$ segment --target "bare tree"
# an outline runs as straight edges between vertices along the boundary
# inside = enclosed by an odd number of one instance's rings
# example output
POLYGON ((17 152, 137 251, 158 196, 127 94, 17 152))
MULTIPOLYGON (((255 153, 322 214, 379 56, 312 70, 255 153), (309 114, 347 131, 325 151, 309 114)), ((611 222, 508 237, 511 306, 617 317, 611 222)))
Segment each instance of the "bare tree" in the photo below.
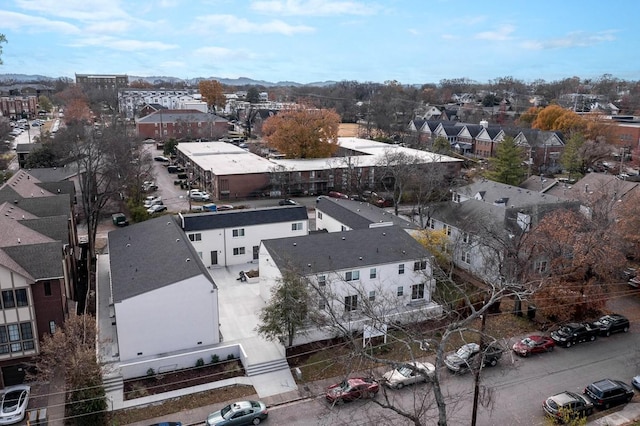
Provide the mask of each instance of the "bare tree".
POLYGON ((403 201, 414 174, 419 172, 418 161, 416 157, 411 156, 403 151, 390 148, 382 155, 378 164, 379 176, 379 182, 392 197, 396 216, 398 213, 399 204, 403 201))

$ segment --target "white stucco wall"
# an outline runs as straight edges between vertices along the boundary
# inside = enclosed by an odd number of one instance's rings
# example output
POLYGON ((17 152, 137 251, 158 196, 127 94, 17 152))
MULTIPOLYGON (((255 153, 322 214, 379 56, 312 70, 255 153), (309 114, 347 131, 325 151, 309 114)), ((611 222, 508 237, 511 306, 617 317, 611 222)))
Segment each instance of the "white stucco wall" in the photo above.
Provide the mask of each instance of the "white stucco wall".
POLYGON ((308 235, 308 219, 304 220, 248 226, 236 228, 230 228, 193 232, 187 232, 188 236, 194 248, 201 256, 203 262, 206 267, 212 267, 212 251, 217 251, 218 266, 226 266, 253 263, 257 265, 258 261, 253 259, 253 246, 259 247, 262 240, 287 237, 308 235), (233 236, 235 230, 244 229, 244 235, 233 236), (244 248, 244 254, 234 254, 234 249, 244 248), (301 229, 291 230, 294 223, 301 224, 301 229), (193 239, 189 235, 199 233, 201 240, 193 239))
MULTIPOLYGON (((8 290, 25 289, 27 293, 28 305, 21 307, 17 307, 17 302, 14 297, 15 307, 11 308, 4 307, 0 321, 0 325, 19 324, 17 323, 31 322, 33 339, 27 339, 33 341, 35 349, 14 351, 9 350, 9 353, 0 354, 0 360, 8 360, 14 358, 19 358, 25 356, 31 356, 36 354, 39 346, 38 337, 39 331, 35 322, 36 316, 33 299, 30 286, 25 277, 3 266, 0 266, 0 290, 8 290)), ((11 342, 7 342, 3 345, 11 344, 11 342)))
POLYGON ((115 304, 119 357, 124 362, 169 352, 199 347, 219 343, 219 326, 218 293, 210 281, 201 275, 122 301, 115 304))

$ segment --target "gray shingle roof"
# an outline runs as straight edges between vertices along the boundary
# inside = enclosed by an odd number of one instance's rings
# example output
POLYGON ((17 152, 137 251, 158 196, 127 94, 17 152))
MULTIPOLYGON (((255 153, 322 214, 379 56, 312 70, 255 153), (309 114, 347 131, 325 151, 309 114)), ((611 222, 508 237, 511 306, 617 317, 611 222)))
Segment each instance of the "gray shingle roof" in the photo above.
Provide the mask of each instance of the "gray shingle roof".
POLYGON ((46 168, 40 168, 28 169, 27 173, 31 175, 41 182, 57 182, 64 181, 76 175, 77 175, 77 165, 74 163, 70 163, 62 167, 46 168))
POLYGON ((349 227, 352 229, 362 229, 367 228, 374 223, 379 223, 390 222, 404 229, 418 229, 418 226, 382 209, 365 202, 325 197, 319 197, 316 203, 316 209, 328 215, 349 227))
POLYGON ((0 190, 0 204, 4 202, 9 202, 26 211, 40 217, 63 215, 70 217, 71 213, 71 204, 69 194, 60 194, 60 195, 23 198, 11 187, 4 185, 0 190))
POLYGON ((54 240, 59 241, 63 244, 69 244, 69 239, 68 220, 67 216, 61 215, 63 216, 55 216, 33 219, 29 219, 19 220, 19 223, 54 240))
POLYGON ((204 113, 197 110, 160 110, 139 119, 137 123, 166 123, 182 121, 187 122, 226 122, 227 120, 221 117, 211 114, 204 113))
POLYGON ((538 204, 561 203, 565 200, 555 196, 500 183, 484 179, 480 179, 470 184, 462 187, 455 191, 468 197, 473 197, 477 194, 482 194, 482 201, 489 203, 493 203, 500 199, 506 199, 506 203, 508 207, 515 207, 538 204))
POLYGON ((113 299, 116 303, 141 294, 190 278, 202 275, 211 282, 213 289, 215 285, 195 250, 189 242, 185 234, 180 228, 174 218, 170 216, 164 216, 112 231, 108 234, 112 290, 113 299))
POLYGON ((276 239, 263 241, 264 245, 268 250, 277 266, 282 270, 286 269, 298 271, 304 274, 312 274, 340 270, 424 259, 430 256, 429 252, 406 232, 396 225, 390 227, 362 229, 342 232, 309 234, 305 236, 276 239))
POLYGON ((63 277, 62 254, 62 248, 59 241, 54 242, 44 243, 29 245, 19 245, 8 247, 2 249, 18 264, 32 276, 35 280, 59 278, 63 277))
POLYGON ((308 214, 305 206, 284 206, 282 207, 276 207, 219 212, 195 214, 187 214, 183 215, 183 228, 185 232, 200 231, 204 230, 232 228, 243 226, 286 222, 304 220, 308 220, 308 214))

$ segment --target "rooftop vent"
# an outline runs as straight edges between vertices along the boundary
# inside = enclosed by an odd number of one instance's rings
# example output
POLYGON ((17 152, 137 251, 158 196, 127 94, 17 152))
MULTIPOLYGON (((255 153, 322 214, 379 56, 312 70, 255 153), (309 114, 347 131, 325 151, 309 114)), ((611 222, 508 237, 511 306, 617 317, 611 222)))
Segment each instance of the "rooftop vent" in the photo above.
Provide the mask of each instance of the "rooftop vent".
POLYGON ((293 246, 297 246, 297 243, 295 242, 294 241, 293 246))
POLYGON ((185 258, 187 259, 184 261, 189 262, 192 260, 190 258, 185 258))
POLYGON ((344 236, 340 239, 345 240, 346 240, 346 236, 345 238, 344 236))

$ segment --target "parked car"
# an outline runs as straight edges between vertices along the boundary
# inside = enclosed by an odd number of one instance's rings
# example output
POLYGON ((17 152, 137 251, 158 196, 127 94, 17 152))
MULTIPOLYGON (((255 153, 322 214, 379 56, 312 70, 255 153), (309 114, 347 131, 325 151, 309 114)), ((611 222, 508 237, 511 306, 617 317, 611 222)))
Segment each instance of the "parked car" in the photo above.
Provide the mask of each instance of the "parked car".
POLYGON ((153 214, 165 211, 167 210, 167 207, 165 205, 161 204, 157 205, 154 205, 147 209, 147 211, 149 214, 153 214))
POLYGON ((375 380, 371 378, 357 377, 344 380, 340 383, 333 385, 326 389, 325 398, 331 403, 336 403, 338 404, 364 398, 373 398, 379 392, 379 383, 375 380))
POLYGON ((155 155, 154 160, 159 162, 168 163, 170 162, 169 158, 162 156, 156 156, 155 155))
POLYGON ((124 213, 116 213, 112 215, 112 223, 117 226, 123 227, 124 226, 128 226, 129 223, 124 213))
POLYGON ((546 414, 563 423, 566 421, 580 417, 585 417, 592 414, 594 407, 592 402, 584 396, 570 391, 566 391, 547 398, 543 403, 543 408, 546 414))
POLYGON ((637 389, 640 391, 640 375, 633 377, 632 381, 632 385, 637 389))
POLYGON ((162 198, 158 196, 147 196, 144 201, 143 206, 144 204, 144 207, 148 208, 154 205, 162 205, 163 203, 162 198))
POLYGON ((348 195, 335 191, 330 191, 328 194, 329 197, 343 199, 349 199, 348 195))
POLYGON ((158 188, 154 181, 144 181, 142 187, 143 192, 156 191, 158 188))
POLYGON ((551 333, 551 337, 557 345, 565 346, 567 348, 578 343, 588 341, 594 341, 599 333, 599 329, 587 323, 568 323, 551 333))
POLYGON ((550 337, 538 335, 531 335, 517 342, 513 345, 512 350, 518 355, 525 357, 531 354, 549 352, 553 351, 556 343, 550 337))
POLYGON ((218 205, 217 207, 217 211, 224 211, 233 210, 234 208, 234 206, 232 205, 218 205))
POLYGON ((629 329, 630 323, 628 319, 622 315, 618 314, 611 314, 600 317, 597 321, 593 322, 593 326, 594 326, 600 330, 600 334, 609 337, 612 333, 621 332, 627 333, 629 329))
POLYGON ((502 355, 502 349, 496 344, 490 344, 481 354, 480 347, 477 343, 469 343, 461 346, 457 351, 446 356, 444 361, 446 366, 451 372, 458 373, 466 372, 472 368, 475 362, 478 366, 480 361, 479 356, 482 356, 482 367, 491 366, 495 366, 502 355))
POLYGON ((260 401, 238 401, 224 407, 220 410, 212 413, 206 418, 206 426, 243 425, 257 425, 263 420, 267 419, 268 415, 268 410, 265 404, 260 401))
POLYGON ((590 384, 584 389, 583 393, 588 396, 596 407, 600 409, 607 409, 614 406, 627 403, 633 398, 634 394, 633 388, 621 381, 610 379, 603 379, 590 384))
POLYGON ((280 206, 295 205, 299 204, 298 203, 291 199, 287 198, 286 199, 280 200, 279 203, 280 206))
POLYGON ((206 193, 201 191, 193 191, 193 190, 188 193, 189 198, 193 201, 208 201, 210 200, 210 196, 206 193))
POLYGON ((30 386, 26 385, 17 385, 6 387, 2 392, 0 403, 0 425, 7 425, 21 422, 25 417, 30 395, 30 386))
POLYGON ((431 363, 409 362, 411 363, 404 364, 388 372, 383 375, 383 383, 390 388, 400 389, 404 386, 420 382, 425 382, 435 374, 435 366, 431 363))

